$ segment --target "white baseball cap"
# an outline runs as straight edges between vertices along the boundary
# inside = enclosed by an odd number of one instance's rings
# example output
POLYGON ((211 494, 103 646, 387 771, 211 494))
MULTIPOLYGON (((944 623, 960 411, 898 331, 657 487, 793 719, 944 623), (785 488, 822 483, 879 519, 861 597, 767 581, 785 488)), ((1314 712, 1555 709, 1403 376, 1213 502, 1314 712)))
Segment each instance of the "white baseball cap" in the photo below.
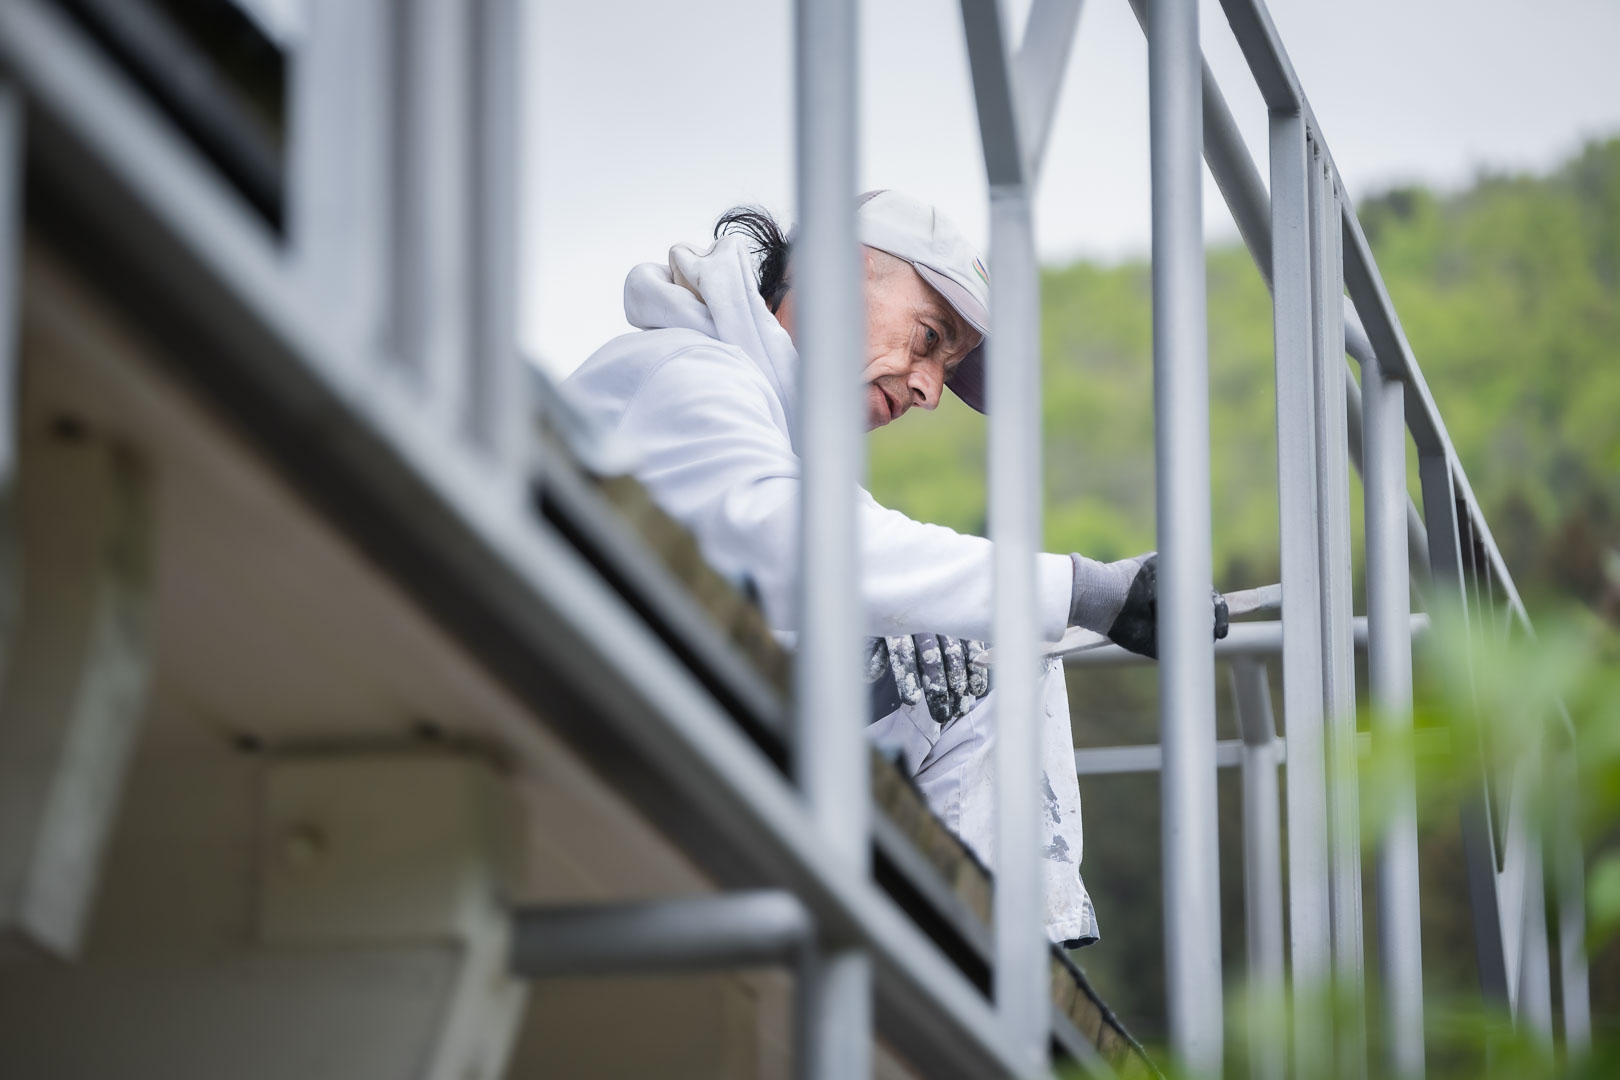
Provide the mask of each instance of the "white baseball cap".
POLYGON ((989 336, 988 273, 975 250, 949 220, 934 207, 891 189, 879 189, 862 194, 857 201, 857 231, 861 243, 907 261, 981 336, 981 342, 964 357, 946 383, 952 391, 970 407, 985 414, 984 342, 989 336))

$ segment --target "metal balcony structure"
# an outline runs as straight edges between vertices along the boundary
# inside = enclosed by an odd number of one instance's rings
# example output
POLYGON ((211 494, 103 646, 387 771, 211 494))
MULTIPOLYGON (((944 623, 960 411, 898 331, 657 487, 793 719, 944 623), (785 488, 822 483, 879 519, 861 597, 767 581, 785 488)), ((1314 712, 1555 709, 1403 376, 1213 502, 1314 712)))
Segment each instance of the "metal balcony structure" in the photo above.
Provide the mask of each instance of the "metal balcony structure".
MULTIPOLYGON (((870 810, 855 593, 854 493, 863 454, 851 357, 857 350, 855 0, 796 0, 794 25, 804 479, 801 672, 791 703, 751 672, 674 597, 662 625, 693 628, 678 650, 630 603, 584 546, 534 507, 549 470, 515 333, 517 0, 360 0, 310 5, 288 67, 279 136, 243 139, 221 97, 177 76, 144 4, 7 0, 0 16, 0 480, 16 482, 15 348, 27 233, 39 236, 164 346, 168 375, 230 424, 294 491, 516 699, 547 715, 565 742, 725 891, 718 899, 518 913, 489 940, 511 934, 517 975, 783 964, 797 975, 796 1072, 829 1079, 871 1074, 874 1031, 927 1076, 1044 1076, 1055 1042, 1100 1075, 1109 1066, 1052 1011, 1040 892, 1034 556, 1041 536, 1039 291, 1032 198, 1081 7, 1079 0, 1036 0, 1018 43, 997 0, 961 1, 989 190, 994 291, 989 464, 999 666, 998 851, 993 927, 964 930, 985 979, 880 885, 872 854, 893 842, 870 810), (748 726, 778 733, 782 761, 762 752, 748 726)), ((1379 739, 1410 733, 1414 563, 1430 604, 1459 607, 1479 633, 1528 636, 1531 626, 1399 322, 1320 128, 1261 0, 1222 2, 1270 115, 1270 186, 1249 156, 1202 52, 1195 0, 1133 0, 1149 42, 1162 743, 1141 765, 1161 771, 1170 1053, 1191 1075, 1219 1075, 1224 1061, 1215 778, 1223 762, 1243 766, 1251 969, 1264 986, 1294 986, 1294 1068, 1366 1068, 1363 1022, 1331 1018, 1313 995, 1336 983, 1362 1001, 1361 848, 1356 800, 1355 649, 1364 647, 1379 739), (1213 649, 1208 640, 1211 539, 1202 169, 1207 163, 1274 298, 1283 603, 1281 626, 1243 630, 1248 646, 1213 649), (1356 464, 1366 487, 1367 616, 1357 621, 1351 593, 1349 471, 1356 464), (1215 660, 1230 651, 1244 739, 1217 745, 1215 660), (1280 878, 1277 773, 1286 746, 1287 889, 1280 878), (1283 743, 1277 741, 1263 666, 1281 662, 1283 743), (1406 435, 1419 453, 1421 516, 1406 490, 1406 435)), ((1529 1027, 1554 1035, 1544 882, 1555 886, 1563 1044, 1577 1052, 1588 1039, 1579 852, 1535 833, 1525 792, 1571 748, 1565 731, 1547 731, 1542 759, 1481 765, 1463 821, 1483 992, 1529 1027)), ((1378 942, 1392 1073, 1423 1072, 1415 794, 1409 774, 1378 846, 1378 942)), ((5 924, 71 956, 82 928, 70 917, 37 923, 24 904, 5 924)), ((64 825, 94 850, 117 802, 64 825)), ((96 774, 115 790, 123 759, 108 754, 96 774)))

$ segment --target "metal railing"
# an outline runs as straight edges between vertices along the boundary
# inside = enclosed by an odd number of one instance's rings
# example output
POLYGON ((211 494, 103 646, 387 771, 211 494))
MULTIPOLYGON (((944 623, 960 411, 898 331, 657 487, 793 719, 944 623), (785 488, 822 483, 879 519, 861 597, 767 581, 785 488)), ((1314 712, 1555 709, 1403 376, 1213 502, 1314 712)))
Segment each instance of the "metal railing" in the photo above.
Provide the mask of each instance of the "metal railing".
MULTIPOLYGON (((1242 630, 1245 639, 1215 650, 1233 654, 1244 755, 1268 748, 1269 712, 1263 672, 1242 656, 1281 649, 1287 735, 1288 896, 1296 1071, 1319 1072, 1329 1065, 1322 1048, 1334 1048, 1338 1070, 1365 1072, 1365 1024, 1353 1008, 1333 1031, 1322 994, 1335 984, 1358 1009, 1363 997, 1353 649, 1364 642, 1376 741, 1411 745, 1412 633, 1410 564, 1430 571, 1429 601, 1461 609, 1476 629, 1529 635, 1529 622, 1404 335, 1320 129, 1260 0, 1222 0, 1224 8, 1270 113, 1271 186, 1267 195, 1207 64, 1201 69, 1204 155, 1261 273, 1274 292, 1283 613, 1281 624, 1242 630), (1363 471, 1367 594, 1365 623, 1352 618, 1348 477, 1352 460, 1363 471), (1405 489, 1407 432, 1417 444, 1425 515, 1420 519, 1405 489), (1342 364, 1347 348, 1363 372, 1359 387, 1342 364)), ((1529 821, 1527 788, 1541 764, 1516 762, 1500 787, 1491 780, 1499 766, 1476 746, 1480 782, 1462 817, 1482 990, 1532 1027, 1553 1035, 1540 847, 1529 821)), ((1379 954, 1389 1072, 1420 1076, 1424 1060, 1415 784, 1410 758, 1396 755, 1397 773, 1377 845, 1379 954)), ((1280 958, 1273 958, 1273 897, 1276 791, 1255 790, 1269 769, 1245 758, 1245 846, 1252 974, 1265 987, 1281 985, 1280 958)), ((1564 1043, 1577 1053, 1589 1039, 1578 856, 1566 843, 1557 862, 1564 1043)), ((1217 895, 1212 874, 1166 842, 1166 919, 1177 897, 1217 895)), ((1170 960, 1172 1037, 1179 1058, 1210 1073, 1219 1065, 1176 1009, 1178 966, 1170 960)), ((1131 0, 1152 41, 1155 20, 1195 18, 1191 6, 1131 0)), ((1191 986, 1205 1025, 1217 1025, 1221 995, 1207 980, 1191 986)), ((1170 723, 1174 703, 1161 699, 1164 762, 1186 730, 1170 723)), ((1177 778, 1165 775, 1165 821, 1184 805, 1177 778)), ((1079 663, 1119 662, 1119 651, 1098 649, 1079 663)), ((1282 1075, 1286 1062, 1261 1059, 1256 1074, 1282 1075)), ((1109 763, 1104 751, 1081 751, 1081 766, 1109 763)), ((1161 400, 1155 412, 1160 431, 1177 414, 1161 400)), ((1161 502, 1160 547, 1169 529, 1161 502)), ((1128 748, 1139 759, 1156 748, 1128 748)))
MULTIPOLYGON (((285 475, 523 700, 543 714, 724 887, 771 885, 792 895, 762 899, 772 919, 749 945, 746 895, 723 909, 626 908, 626 933, 673 920, 690 935, 693 964, 738 956, 793 956, 802 974, 801 1075, 864 1075, 874 1027, 929 1075, 1041 1075, 1051 1036, 1039 853, 1034 555, 1041 535, 1039 296, 1031 200, 1080 11, 1079 0, 1035 0, 1020 46, 1011 48, 997 0, 961 0, 990 195, 994 291, 989 450, 998 671, 998 867, 989 999, 871 880, 869 811, 856 656, 854 485, 861 471, 856 378, 855 0, 797 0, 795 20, 804 476, 801 658, 791 782, 745 738, 706 688, 526 502, 531 454, 513 322, 515 4, 511 1, 366 0, 313 6, 293 80, 285 238, 276 235, 48 0, 0 4, 0 102, 21 100, 29 166, 48 180, 37 216, 68 249, 94 233, 91 264, 175 340, 174 369, 243 428, 285 475)), ((1359 837, 1352 774, 1356 755, 1348 470, 1358 457, 1366 487, 1368 675, 1383 737, 1411 726, 1409 560, 1430 567, 1430 599, 1451 598, 1480 623, 1502 608, 1516 634, 1530 625, 1398 322, 1320 130, 1261 2, 1223 2, 1271 117, 1269 195, 1200 53, 1196 0, 1132 0, 1149 39, 1161 641, 1166 947, 1172 1053, 1187 1070, 1215 1076, 1224 1057, 1215 801, 1214 658, 1207 636, 1211 549, 1206 328, 1200 158, 1207 162, 1275 299, 1283 616, 1253 651, 1281 653, 1287 756, 1288 905, 1298 1064, 1325 1045, 1363 1056, 1360 1021, 1338 1033, 1303 994, 1338 978, 1360 986, 1359 837), (1418 446, 1424 514, 1420 521, 1405 488, 1405 432, 1418 446), (1359 389, 1344 364, 1346 347, 1363 368, 1359 389)), ((1522 800, 1493 792, 1482 756, 1480 789, 1464 820, 1485 991, 1528 1018, 1549 1017, 1546 938, 1539 934, 1542 858, 1522 800)), ((1409 778, 1379 844, 1379 924, 1393 1068, 1408 1076, 1423 1069, 1415 817, 1409 778)), ((1258 665, 1237 668, 1252 805, 1251 949, 1267 984, 1283 982, 1275 803, 1277 749, 1258 665)), ((1565 1043, 1586 1040, 1578 847, 1555 850, 1565 1043)), ((6 283, 14 290, 18 237, 5 233, 6 283)), ((532 942, 582 923, 533 921, 532 942)), ((0 186, 16 185, 23 154, 8 154, 0 186)), ((590 916, 591 933, 611 951, 614 927, 590 916)))
MULTIPOLYGON (((1274 295, 1283 609, 1280 636, 1290 775, 1287 803, 1295 1068, 1304 1073, 1332 1066, 1351 1073, 1366 1071, 1354 647, 1349 489, 1351 461, 1363 469, 1368 588, 1365 639, 1377 738, 1398 745, 1410 736, 1412 691, 1411 561, 1431 568, 1433 601, 1453 600, 1477 620, 1500 592, 1509 617, 1526 633, 1530 625, 1405 338, 1326 143, 1262 2, 1227 0, 1223 6, 1270 113, 1271 189, 1266 193, 1199 48, 1196 3, 1133 2, 1148 37, 1154 228, 1153 275, 1158 547, 1161 553, 1161 703, 1167 988, 1173 1053, 1186 1068, 1213 1075, 1222 1061, 1212 650, 1204 639, 1210 559, 1208 402, 1200 157, 1205 156, 1274 295), (1420 520, 1406 491, 1406 432, 1417 443, 1426 517, 1420 520), (1333 986, 1354 1003, 1335 1031, 1322 994, 1333 986), (1363 370, 1359 388, 1343 362, 1348 348, 1363 370)), ((1033 562, 1039 531, 1038 301, 1029 200, 1078 3, 1036 0, 1020 52, 1009 55, 997 4, 962 2, 991 198, 991 250, 996 279, 989 441, 992 538, 996 540, 996 636, 1001 669, 996 1002, 1015 1045, 1038 1056, 1038 967, 1030 941, 1038 859, 1030 819, 1034 669, 1033 562)), ((1481 784, 1464 821, 1484 992, 1532 1019, 1550 1017, 1548 952, 1540 921, 1541 871, 1522 796, 1508 799, 1505 826, 1491 820, 1490 762, 1481 757, 1481 784)), ((1415 783, 1407 761, 1378 839, 1379 952, 1390 1070, 1420 1075, 1424 1057, 1415 783)), ((1565 1042, 1585 1042, 1584 970, 1565 966, 1565 1042)), ((1561 894, 1562 955, 1580 935, 1579 895, 1561 894)), ((839 494, 806 504, 806 516, 832 512, 839 494)), ((1253 668, 1246 667, 1250 710, 1256 709, 1253 668)), ((806 565, 806 588, 816 590, 815 568, 806 565)))

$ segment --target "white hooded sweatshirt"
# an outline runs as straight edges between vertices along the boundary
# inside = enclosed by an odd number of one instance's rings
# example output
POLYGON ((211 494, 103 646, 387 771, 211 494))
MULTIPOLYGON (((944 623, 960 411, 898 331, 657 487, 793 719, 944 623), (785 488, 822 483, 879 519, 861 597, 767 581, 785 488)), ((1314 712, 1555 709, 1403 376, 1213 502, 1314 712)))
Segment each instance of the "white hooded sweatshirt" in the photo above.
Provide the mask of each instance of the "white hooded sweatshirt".
MULTIPOLYGON (((753 582, 772 627, 795 629, 800 465, 794 442, 798 356, 793 343, 758 293, 751 250, 741 237, 727 236, 705 255, 683 245, 671 249, 668 267, 640 264, 625 283, 625 315, 641 331, 616 338, 592 355, 563 385, 571 403, 597 431, 611 434, 613 449, 665 510, 693 531, 707 559, 724 575, 753 582)), ((974 640, 991 639, 991 542, 918 521, 882 506, 863 489, 858 495, 865 630, 874 637, 927 632, 974 640)), ((1037 565, 1041 628, 1046 640, 1057 641, 1066 627, 1073 571, 1067 556, 1042 554, 1037 565)))
MULTIPOLYGON (((593 354, 562 386, 562 391, 618 465, 636 477, 665 511, 692 531, 707 561, 729 578, 753 583, 771 627, 788 635, 795 630, 800 466, 794 440, 798 356, 794 344, 758 294, 752 253, 743 238, 728 235, 705 254, 683 245, 671 249, 667 267, 647 263, 634 268, 625 282, 626 318, 641 330, 618 337, 593 354)), ((872 636, 929 633, 976 640, 991 639, 992 546, 987 540, 911 519, 881 505, 863 489, 857 497, 865 629, 872 636)), ((994 865, 993 737, 995 696, 993 689, 969 715, 941 730, 922 703, 897 710, 868 729, 869 739, 906 767, 933 809, 987 865, 994 865)), ((1047 928, 1052 941, 1086 943, 1098 936, 1091 906, 1078 874, 1083 837, 1062 668, 1053 664, 1042 682, 1047 928)), ((1067 621, 1073 572, 1068 556, 1041 554, 1037 565, 1041 628, 1047 641, 1060 639, 1067 621)))

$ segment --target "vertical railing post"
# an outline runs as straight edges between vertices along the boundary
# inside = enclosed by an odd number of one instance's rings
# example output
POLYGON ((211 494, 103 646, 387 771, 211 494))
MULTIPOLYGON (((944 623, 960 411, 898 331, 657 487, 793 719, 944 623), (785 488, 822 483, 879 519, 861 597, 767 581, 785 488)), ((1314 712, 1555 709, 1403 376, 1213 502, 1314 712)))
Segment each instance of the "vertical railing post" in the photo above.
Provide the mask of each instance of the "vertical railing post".
MULTIPOLYGON (((1469 745, 1457 746, 1456 753, 1474 759, 1470 768, 1475 774, 1460 808, 1461 831, 1472 913, 1477 965, 1483 997, 1508 1013, 1512 1008, 1497 882, 1498 872, 1488 766, 1483 741, 1475 736, 1469 745)), ((1470 620, 1470 591, 1463 571, 1463 535, 1449 456, 1444 445, 1429 447, 1419 445, 1419 472, 1431 567, 1432 603, 1457 618, 1465 633, 1470 620)))
POLYGON ((1290 946, 1295 1074, 1319 1075, 1331 1035, 1320 997, 1331 984, 1331 951, 1322 652, 1321 583, 1319 579, 1316 415, 1313 384, 1314 342, 1311 293, 1310 154, 1303 112, 1297 106, 1291 110, 1273 109, 1270 115, 1270 155, 1281 582, 1283 586, 1283 708, 1288 750, 1286 792, 1290 946))
MULTIPOLYGON (((1024 139, 1041 143, 1068 48, 1044 41, 1020 76, 1006 43, 1003 13, 997 0, 961 0, 990 198, 991 335, 987 343, 990 416, 988 436, 989 509, 994 565, 993 637, 997 656, 996 810, 993 990, 997 1013, 1013 1051, 1032 1073, 1046 1068, 1050 1007, 1038 790, 1041 773, 1036 553, 1040 549, 1042 508, 1040 301, 1030 193, 1032 167, 1024 139)), ((1073 33, 1074 13, 1044 2, 1030 18, 1054 32, 1073 33)))
POLYGON ((1550 953, 1546 922, 1544 861, 1545 844, 1540 822, 1528 825, 1529 843, 1522 882, 1523 888, 1521 951, 1517 991, 1517 1021, 1529 1038, 1550 1050, 1554 1041, 1550 953))
POLYGON ((465 4, 443 4, 434 0, 404 0, 391 8, 396 31, 391 86, 397 111, 394 150, 395 204, 391 348, 418 400, 444 430, 459 432, 466 412, 468 354, 473 344, 471 276, 473 217, 471 150, 471 16, 465 4))
POLYGON ((1173 1053, 1181 1066, 1196 1075, 1219 1075, 1223 1041, 1215 750, 1213 648, 1210 591, 1212 579, 1206 288, 1203 244, 1201 58, 1196 0, 1153 0, 1148 9, 1151 175, 1154 376, 1159 566, 1158 636, 1161 722, 1164 878, 1168 1012, 1173 1053))
POLYGON ((346 356, 357 368, 374 359, 382 344, 388 297, 387 240, 394 205, 390 177, 394 130, 390 117, 388 79, 394 57, 390 55, 391 22, 398 15, 386 0, 356 0, 347 4, 309 5, 302 38, 290 69, 285 229, 288 249, 304 297, 326 332, 348 351, 346 356))
POLYGON ((4 675, 21 613, 22 574, 20 545, 17 538, 20 522, 18 479, 20 439, 20 320, 23 278, 23 200, 25 152, 25 110, 21 94, 10 81, 0 78, 0 676, 4 675))
MULTIPOLYGON (((800 379, 798 434, 802 466, 798 677, 796 685, 795 769, 810 812, 826 843, 853 872, 866 875, 869 859, 869 772, 862 728, 867 704, 859 680, 861 570, 857 555, 856 493, 864 469, 858 372, 864 349, 864 316, 857 275, 859 259, 854 216, 856 137, 856 21, 854 0, 799 0, 795 7, 796 167, 800 228, 794 251, 800 379)), ((820 1080, 871 1075, 871 970, 866 953, 825 942, 796 996, 801 1010, 800 1076, 820 1080)))
POLYGON ((1572 1061, 1582 1058, 1590 1051, 1591 1033, 1590 998, 1586 952, 1585 878, 1578 806, 1579 790, 1574 745, 1567 745, 1553 749, 1549 772, 1554 819, 1548 838, 1553 869, 1559 961, 1561 1030, 1565 1055, 1572 1061))
POLYGON ((1412 664, 1409 563, 1406 524, 1407 488, 1404 383, 1387 375, 1375 359, 1362 364, 1362 437, 1366 552, 1367 668, 1373 720, 1373 747, 1385 775, 1377 858, 1377 913, 1387 1067, 1393 1077, 1420 1077, 1425 1067, 1419 892, 1419 863, 1414 769, 1412 757, 1412 664))
POLYGON ((1339 197, 1330 164, 1312 138, 1310 197, 1312 224, 1312 286, 1315 335, 1318 537, 1321 588, 1323 703, 1325 716, 1333 968, 1335 989, 1342 999, 1334 1011, 1341 1024, 1334 1043, 1341 1076, 1361 1076, 1366 1072, 1363 979, 1360 852, 1353 638, 1353 619, 1345 353, 1343 326, 1343 272, 1339 197))
MULTIPOLYGON (((24 108, 20 94, 12 84, 0 79, 0 514, 6 514, 15 495, 18 437, 17 413, 19 405, 18 359, 23 261, 22 211, 24 176, 24 108)), ((0 622, 0 641, 10 632, 7 616, 15 613, 16 582, 4 579, 9 560, 0 559, 0 622)), ((7 526, 0 518, 0 529, 7 526)))
POLYGON ((1028 194, 1021 184, 991 188, 991 265, 996 276, 992 297, 989 398, 992 407, 989 437, 990 517, 995 549, 995 646, 998 652, 996 766, 995 990, 997 1009, 1022 1057, 1035 1066, 1045 1062, 1049 1004, 1044 941, 1045 906, 1040 858, 1040 803, 1032 796, 1040 782, 1040 704, 1035 559, 1041 528, 1039 289, 1028 194))
POLYGON ((1285 984, 1284 927, 1278 770, 1279 754, 1266 665, 1252 658, 1235 658, 1230 665, 1234 704, 1243 743, 1242 758, 1245 909, 1250 1018, 1249 1055, 1253 1080, 1280 1080, 1287 1075, 1286 1047, 1267 1021, 1281 1005, 1285 984))
POLYGON ((464 436, 484 454, 515 492, 526 492, 528 472, 533 463, 527 436, 530 399, 517 337, 520 146, 522 7, 518 0, 478 0, 473 10, 478 62, 473 69, 474 183, 474 226, 472 240, 473 346, 469 354, 465 406, 461 421, 464 436))

